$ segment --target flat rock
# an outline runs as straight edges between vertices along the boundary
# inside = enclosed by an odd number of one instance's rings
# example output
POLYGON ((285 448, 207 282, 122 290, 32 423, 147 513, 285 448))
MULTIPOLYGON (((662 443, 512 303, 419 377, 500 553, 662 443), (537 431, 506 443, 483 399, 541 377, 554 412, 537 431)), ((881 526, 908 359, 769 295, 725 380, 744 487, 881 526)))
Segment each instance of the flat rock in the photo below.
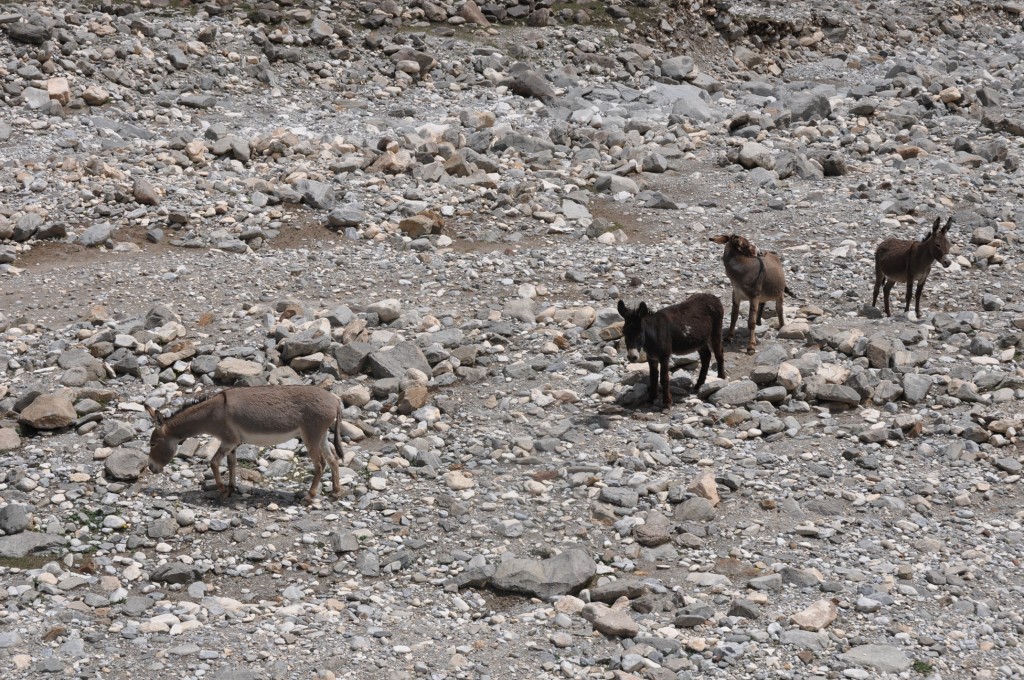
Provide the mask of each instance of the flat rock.
POLYGON ((572 549, 553 557, 541 560, 518 558, 504 560, 498 564, 490 583, 496 589, 526 594, 546 600, 553 597, 574 593, 585 587, 596 572, 596 562, 585 552, 578 549, 572 549))
POLYGON ((803 610, 791 616, 791 621, 804 630, 817 631, 826 627, 832 623, 838 616, 838 609, 836 605, 829 600, 821 599, 816 601, 803 610))
POLYGON ((868 667, 879 672, 892 673, 898 673, 906 670, 911 667, 912 661, 903 651, 893 646, 874 644, 856 646, 849 651, 839 655, 840 659, 852 665, 868 667))
POLYGON ((606 635, 616 637, 635 637, 639 632, 639 626, 636 621, 632 619, 627 612, 608 606, 602 603, 590 603, 585 606, 581 612, 582 617, 591 622, 595 629, 606 635))
POLYGON ((24 531, 20 533, 0 537, 0 557, 7 558, 20 558, 36 552, 46 552, 63 546, 67 540, 62 536, 53 534, 24 531))
POLYGON ((707 400, 716 405, 729 406, 739 406, 753 401, 756 396, 758 391, 758 387, 756 383, 748 379, 731 382, 715 392, 707 400))

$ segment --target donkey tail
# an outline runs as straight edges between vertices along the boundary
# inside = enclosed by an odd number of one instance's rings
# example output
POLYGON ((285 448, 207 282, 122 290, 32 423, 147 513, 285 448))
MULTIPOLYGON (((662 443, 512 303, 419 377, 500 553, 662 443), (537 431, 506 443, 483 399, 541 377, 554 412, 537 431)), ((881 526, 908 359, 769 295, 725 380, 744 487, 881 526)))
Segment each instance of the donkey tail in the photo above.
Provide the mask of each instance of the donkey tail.
POLYGON ((802 299, 793 292, 788 285, 784 287, 784 293, 797 300, 802 302, 802 299))
POLYGON ((333 428, 334 440, 334 445, 336 458, 340 460, 342 456, 341 428, 343 416, 343 404, 339 398, 335 423, 333 428))

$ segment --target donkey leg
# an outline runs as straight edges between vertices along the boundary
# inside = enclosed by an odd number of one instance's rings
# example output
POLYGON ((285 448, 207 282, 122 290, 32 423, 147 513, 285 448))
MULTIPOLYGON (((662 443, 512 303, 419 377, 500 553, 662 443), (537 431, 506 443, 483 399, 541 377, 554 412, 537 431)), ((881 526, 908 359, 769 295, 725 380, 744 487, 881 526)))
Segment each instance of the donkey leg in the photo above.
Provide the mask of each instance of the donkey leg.
POLYGON ((701 366, 698 378, 695 387, 698 389, 705 383, 710 364, 712 352, 706 344, 699 349, 699 355, 701 362, 701 366))
POLYGON ((649 403, 653 403, 656 399, 658 384, 659 367, 657 359, 649 359, 649 385, 647 398, 649 403))
POLYGON ((234 450, 237 445, 229 442, 221 442, 217 450, 210 460, 210 466, 213 473, 215 483, 218 491, 222 496, 226 496, 230 495, 230 490, 224 485, 221 474, 221 462, 225 455, 234 450))
POLYGON ((783 298, 781 295, 775 302, 776 311, 778 319, 780 329, 785 325, 784 316, 784 311, 783 298))
POLYGON ((227 454, 229 473, 228 495, 230 496, 234 494, 236 490, 236 465, 237 461, 236 456, 237 447, 233 447, 227 454))
POLYGON ((875 276, 875 280, 873 292, 872 303, 872 307, 877 307, 877 301, 880 289, 884 279, 884 276, 878 267, 876 266, 875 276))
POLYGON ((758 304, 758 308, 756 321, 756 325, 761 325, 763 318, 763 313, 766 303, 762 301, 758 304))
POLYGON ((749 301, 750 306, 748 316, 748 325, 749 337, 747 351, 748 354, 753 354, 756 347, 756 322, 757 310, 760 303, 759 298, 753 297, 749 301))
POLYGON ((922 278, 918 283, 916 288, 915 299, 915 310, 916 316, 919 321, 921 317, 920 304, 921 298, 926 278, 922 278))
POLYGON ((715 323, 712 329, 711 340, 711 348, 714 354, 716 360, 719 379, 725 379, 726 377, 724 366, 724 356, 722 338, 721 324, 715 323))
POLYGON ((883 290, 884 310, 887 317, 891 316, 890 309, 890 293, 895 284, 894 280, 889 279, 885 282, 883 290))
POLYGON ((911 304, 914 283, 913 279, 908 277, 906 292, 905 314, 908 314, 911 304))
POLYGON ((314 472, 313 478, 305 500, 307 502, 311 502, 318 493, 325 467, 324 452, 322 448, 322 441, 315 439, 310 439, 307 443, 307 447, 314 472))
POLYGON ((323 450, 325 454, 332 473, 332 487, 331 496, 336 499, 340 496, 339 469, 339 461, 338 452, 334 451, 334 446, 328 440, 329 431, 324 436, 323 450))
POLYGON ((736 325, 739 313, 739 301, 734 291, 732 299, 731 316, 729 329, 726 338, 726 340, 731 342, 733 339, 736 325))
POLYGON ((662 394, 663 408, 668 410, 672 405, 672 399, 670 390, 669 369, 669 362, 672 355, 667 355, 660 360, 660 373, 662 394))

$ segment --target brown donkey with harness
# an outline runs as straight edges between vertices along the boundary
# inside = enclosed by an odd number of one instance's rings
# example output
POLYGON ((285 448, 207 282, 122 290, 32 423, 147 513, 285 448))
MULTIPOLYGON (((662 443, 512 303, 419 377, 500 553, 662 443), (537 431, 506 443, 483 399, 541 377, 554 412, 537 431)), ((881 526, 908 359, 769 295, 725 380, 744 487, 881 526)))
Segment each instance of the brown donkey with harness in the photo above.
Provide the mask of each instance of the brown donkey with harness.
POLYGON ((785 324, 783 314, 783 293, 793 294, 787 288, 781 259, 778 254, 770 251, 761 252, 744 237, 733 234, 712 237, 710 241, 726 245, 723 257, 723 262, 732 286, 732 302, 730 326, 726 338, 729 342, 733 339, 741 301, 749 301, 748 327, 749 335, 747 353, 754 353, 756 346, 755 326, 761 323, 765 302, 774 301, 780 329, 785 324))

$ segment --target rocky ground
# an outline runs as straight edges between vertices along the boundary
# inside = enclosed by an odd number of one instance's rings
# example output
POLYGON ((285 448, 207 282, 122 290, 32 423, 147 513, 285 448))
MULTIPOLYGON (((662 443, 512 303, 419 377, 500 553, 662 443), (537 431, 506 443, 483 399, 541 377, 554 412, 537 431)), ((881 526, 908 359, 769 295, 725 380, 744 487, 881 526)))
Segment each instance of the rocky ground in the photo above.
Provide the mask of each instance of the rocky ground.
POLYGON ((4 677, 357 678, 1024 678, 1024 592, 1020 433, 1024 414, 1021 175, 1024 7, 1013 2, 534 2, 187 2, 2 3, 0 8, 0 666, 4 677), (344 402, 342 498, 300 503, 311 469, 301 444, 239 448, 241 493, 224 502, 212 490, 212 439, 188 440, 162 475, 144 471, 151 425, 145 406, 172 412, 197 395, 231 385, 320 383, 344 402), (695 356, 677 357, 672 410, 646 405, 646 365, 625 363, 617 300, 660 307, 702 290, 731 299, 715 234, 736 232, 782 255, 791 289, 781 330, 770 311, 748 356, 744 324, 726 348, 726 375, 693 392, 695 356), (931 272, 918 319, 895 289, 891 319, 872 306, 873 248, 884 237, 916 238, 952 215, 953 266, 931 272))

